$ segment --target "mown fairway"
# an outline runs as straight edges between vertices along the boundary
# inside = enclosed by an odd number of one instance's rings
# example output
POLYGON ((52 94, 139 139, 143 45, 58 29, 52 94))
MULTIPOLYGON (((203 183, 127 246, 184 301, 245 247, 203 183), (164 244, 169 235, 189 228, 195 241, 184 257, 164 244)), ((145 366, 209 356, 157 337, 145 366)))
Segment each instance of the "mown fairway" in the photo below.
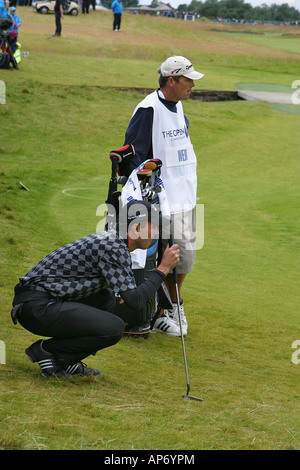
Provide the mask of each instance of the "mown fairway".
POLYGON ((299 337, 299 181, 300 116, 274 111, 268 103, 239 101, 208 103, 191 100, 183 105, 190 122, 190 133, 198 159, 198 201, 205 209, 205 244, 197 253, 195 266, 184 287, 185 308, 189 324, 186 347, 192 394, 204 398, 202 403, 181 399, 186 390, 185 373, 180 339, 153 333, 148 340, 123 339, 115 346, 87 359, 87 365, 101 369, 101 379, 80 378, 64 381, 42 379, 37 366, 29 362, 23 350, 38 338, 11 322, 10 313, 14 284, 37 262, 51 250, 94 231, 101 217, 97 209, 106 199, 110 172, 109 151, 122 145, 128 121, 142 95, 134 91, 120 91, 114 87, 157 87, 157 67, 168 55, 177 54, 186 55, 205 76, 195 88, 234 91, 236 83, 247 82, 269 83, 290 87, 299 77, 300 53, 299 31, 294 28, 255 28, 256 32, 282 32, 291 34, 271 41, 269 36, 227 33, 230 27, 124 14, 121 33, 112 32, 112 13, 98 12, 76 18, 64 17, 62 38, 48 40, 47 36, 54 33, 54 16, 40 16, 31 8, 18 9, 23 23, 19 37, 23 50, 31 53, 20 63, 20 70, 0 70, 0 79, 6 84, 6 105, 0 105, 1 128, 0 151, 1 160, 0 179, 1 256, 0 339, 6 344, 6 364, 0 364, 0 449, 136 450, 141 449, 184 450, 219 449, 300 449, 299 414, 299 354, 291 346, 299 337), (30 190, 21 190, 20 181, 30 190))

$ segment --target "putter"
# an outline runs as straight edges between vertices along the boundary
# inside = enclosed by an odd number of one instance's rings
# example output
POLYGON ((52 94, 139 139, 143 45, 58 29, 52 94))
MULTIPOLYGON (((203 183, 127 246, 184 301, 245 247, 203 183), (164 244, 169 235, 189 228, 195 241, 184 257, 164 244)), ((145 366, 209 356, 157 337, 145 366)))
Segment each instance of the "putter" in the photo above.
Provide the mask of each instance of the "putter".
MULTIPOLYGON (((176 267, 174 267, 173 270, 173 275, 176 294, 176 299, 178 311, 179 324, 180 328, 182 345, 186 376, 187 384, 187 390, 186 394, 181 397, 184 398, 197 401, 203 401, 203 399, 189 395, 190 388, 189 377, 188 372, 186 355, 184 339, 182 328, 182 324, 181 320, 180 309, 179 292, 178 287, 177 274, 176 267)), ((173 244, 173 239, 171 234, 170 236, 169 245, 172 246, 173 244)))

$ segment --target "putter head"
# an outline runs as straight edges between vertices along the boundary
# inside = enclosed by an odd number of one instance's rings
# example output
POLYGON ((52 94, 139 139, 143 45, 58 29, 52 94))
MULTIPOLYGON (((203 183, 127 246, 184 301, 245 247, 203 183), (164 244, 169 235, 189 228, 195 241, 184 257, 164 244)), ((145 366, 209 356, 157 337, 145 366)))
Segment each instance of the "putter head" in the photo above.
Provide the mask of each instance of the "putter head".
POLYGON ((202 398, 198 398, 193 396, 187 395, 183 395, 182 398, 185 398, 197 401, 203 401, 203 400, 202 398))

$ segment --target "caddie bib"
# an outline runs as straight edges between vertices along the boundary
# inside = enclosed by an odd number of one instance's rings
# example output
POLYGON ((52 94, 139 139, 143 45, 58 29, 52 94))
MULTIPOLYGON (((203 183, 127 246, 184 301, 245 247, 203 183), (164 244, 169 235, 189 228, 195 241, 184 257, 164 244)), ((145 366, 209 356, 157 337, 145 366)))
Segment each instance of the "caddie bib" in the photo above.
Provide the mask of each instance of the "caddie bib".
POLYGON ((177 113, 170 111, 159 99, 156 91, 146 97, 137 107, 152 107, 154 110, 152 134, 153 158, 158 158, 163 162, 161 175, 165 188, 171 213, 178 213, 192 209, 196 204, 197 180, 197 172, 196 174, 197 163, 196 156, 192 146, 188 132, 181 102, 179 101, 176 106, 177 113))

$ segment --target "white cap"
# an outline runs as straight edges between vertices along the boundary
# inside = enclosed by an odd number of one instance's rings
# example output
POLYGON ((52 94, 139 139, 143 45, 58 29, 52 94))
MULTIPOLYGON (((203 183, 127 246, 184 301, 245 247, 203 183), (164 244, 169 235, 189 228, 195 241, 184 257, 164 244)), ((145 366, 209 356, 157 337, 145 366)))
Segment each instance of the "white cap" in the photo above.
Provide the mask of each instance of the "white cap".
POLYGON ((158 69, 158 73, 164 77, 180 76, 184 76, 190 79, 195 80, 199 80, 205 75, 196 71, 195 71, 193 66, 191 62, 187 59, 181 56, 172 56, 165 60, 161 65, 160 69, 158 69))

